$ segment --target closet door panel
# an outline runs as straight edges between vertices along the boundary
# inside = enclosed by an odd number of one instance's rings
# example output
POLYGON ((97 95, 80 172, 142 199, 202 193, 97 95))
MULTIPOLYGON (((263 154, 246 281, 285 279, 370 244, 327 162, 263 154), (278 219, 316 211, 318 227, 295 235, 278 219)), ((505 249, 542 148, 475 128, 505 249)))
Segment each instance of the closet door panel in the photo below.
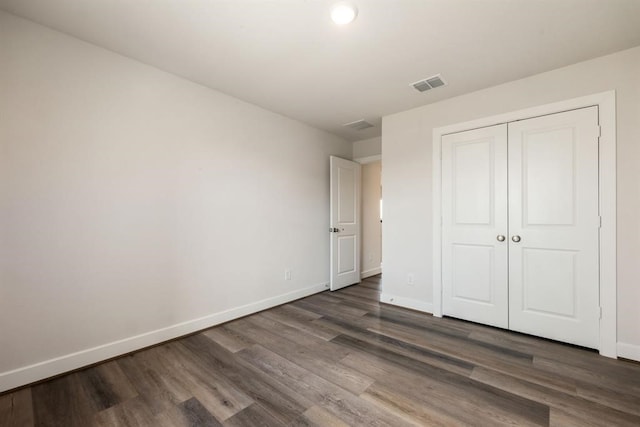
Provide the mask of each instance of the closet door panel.
POLYGON ((505 328, 508 324, 507 262, 507 241, 498 241, 498 236, 507 234, 507 187, 506 183, 507 141, 506 124, 443 136, 442 141, 442 160, 443 246, 442 250, 443 292, 443 314, 505 328))
POLYGON ((510 329, 585 346, 597 348, 599 343, 598 198, 598 145, 597 106, 509 123, 509 223, 510 227, 509 254, 509 309, 510 329))

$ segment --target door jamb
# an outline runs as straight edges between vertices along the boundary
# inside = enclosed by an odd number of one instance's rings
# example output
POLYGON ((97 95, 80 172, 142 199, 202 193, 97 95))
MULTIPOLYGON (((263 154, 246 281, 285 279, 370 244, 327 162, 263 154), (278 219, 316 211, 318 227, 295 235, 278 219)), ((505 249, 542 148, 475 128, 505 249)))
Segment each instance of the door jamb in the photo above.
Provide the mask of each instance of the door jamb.
POLYGON ((616 95, 614 90, 595 94, 479 119, 433 129, 432 181, 433 189, 433 316, 442 317, 442 287, 441 252, 442 248, 441 165, 441 139, 443 135, 520 120, 592 106, 598 106, 598 119, 601 132, 599 142, 599 209, 601 218, 599 255, 600 261, 600 335, 599 351, 602 356, 617 358, 617 311, 616 232, 616 113, 615 109, 616 95))

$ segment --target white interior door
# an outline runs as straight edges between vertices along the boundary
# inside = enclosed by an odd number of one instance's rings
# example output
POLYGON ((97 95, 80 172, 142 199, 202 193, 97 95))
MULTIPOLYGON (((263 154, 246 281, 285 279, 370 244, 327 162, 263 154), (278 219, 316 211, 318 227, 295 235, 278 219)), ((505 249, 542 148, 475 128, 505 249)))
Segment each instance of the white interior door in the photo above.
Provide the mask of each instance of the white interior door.
POLYGON ((507 249, 507 126, 503 124, 444 136, 442 142, 442 259, 443 314, 504 328, 508 327, 507 249))
POLYGON ((510 329, 593 348, 599 348, 599 278, 598 141, 599 131, 597 106, 577 110, 513 122, 508 125, 509 139, 509 283, 510 329))
POLYGON ((331 156, 330 161, 330 268, 330 290, 336 290, 360 281, 360 213, 361 165, 355 162, 331 156))

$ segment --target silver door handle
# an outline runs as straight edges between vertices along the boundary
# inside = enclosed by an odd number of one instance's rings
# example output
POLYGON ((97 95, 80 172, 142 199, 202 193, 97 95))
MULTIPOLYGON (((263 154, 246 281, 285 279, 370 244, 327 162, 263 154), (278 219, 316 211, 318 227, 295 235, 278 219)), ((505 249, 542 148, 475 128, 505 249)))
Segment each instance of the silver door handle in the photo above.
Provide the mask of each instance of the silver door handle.
POLYGON ((512 241, 516 243, 520 242, 521 241, 521 237, 519 235, 516 235, 512 236, 512 241))
POLYGON ((501 242, 505 241, 505 236, 503 235, 498 235, 497 238, 498 241, 501 242))

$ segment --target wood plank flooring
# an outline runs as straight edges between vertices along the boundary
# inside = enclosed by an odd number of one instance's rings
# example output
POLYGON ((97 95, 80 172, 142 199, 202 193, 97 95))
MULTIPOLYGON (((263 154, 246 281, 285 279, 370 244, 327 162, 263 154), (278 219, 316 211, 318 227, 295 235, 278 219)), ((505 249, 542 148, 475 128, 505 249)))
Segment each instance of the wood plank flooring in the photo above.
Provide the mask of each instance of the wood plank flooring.
POLYGON ((10 393, 0 394, 0 426, 345 426, 356 425, 379 426, 517 425, 554 426, 640 426, 640 364, 600 357, 596 352, 453 319, 440 319, 424 314, 378 303, 381 277, 377 276, 337 292, 318 294, 180 339, 10 393))

